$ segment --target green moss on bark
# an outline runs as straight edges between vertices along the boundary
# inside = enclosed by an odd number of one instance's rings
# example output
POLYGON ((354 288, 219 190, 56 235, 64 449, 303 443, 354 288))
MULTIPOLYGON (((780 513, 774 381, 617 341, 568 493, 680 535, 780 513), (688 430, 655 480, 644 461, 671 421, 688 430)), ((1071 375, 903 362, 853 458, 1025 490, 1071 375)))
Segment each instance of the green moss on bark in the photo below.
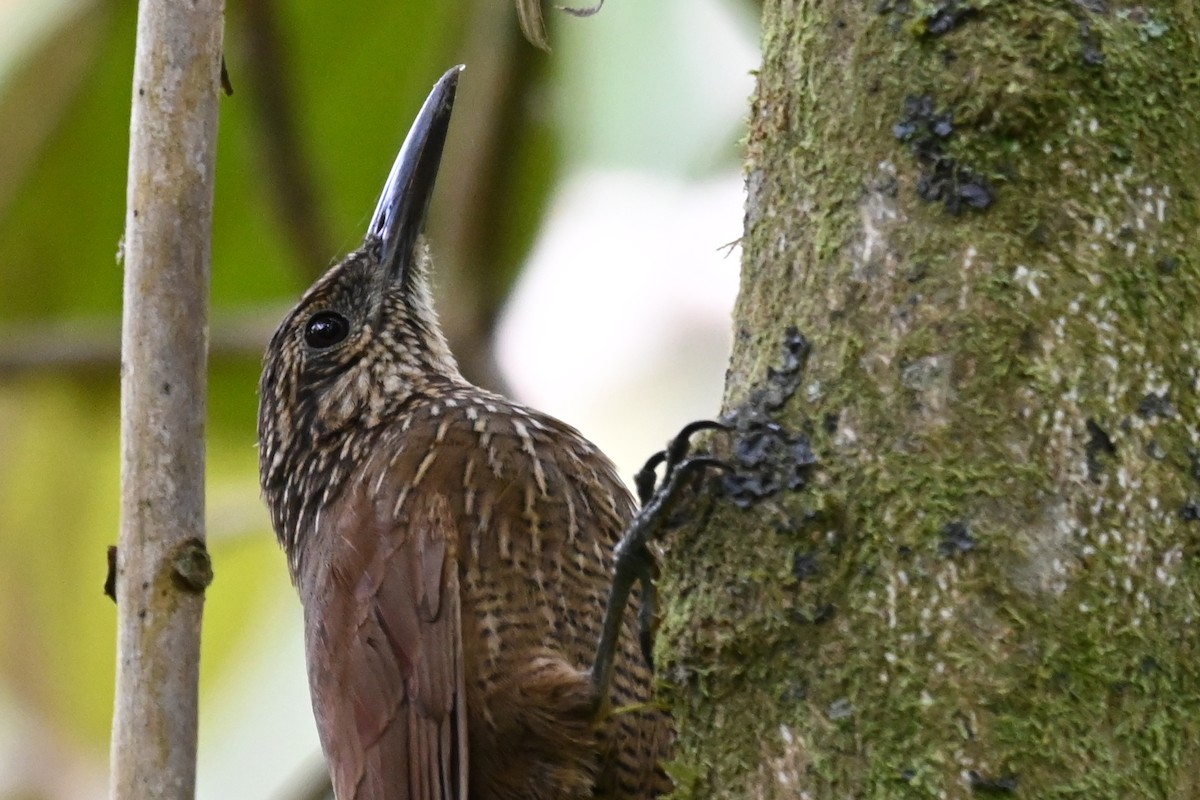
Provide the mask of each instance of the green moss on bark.
POLYGON ((1200 42, 1190 6, 980 1, 941 33, 949 2, 846 4, 775 0, 764 7, 764 63, 753 105, 747 163, 748 203, 743 278, 725 409, 737 409, 766 378, 788 325, 797 325, 815 344, 809 375, 779 421, 810 430, 821 465, 815 486, 738 511, 716 497, 711 516, 671 540, 659 661, 682 733, 674 771, 681 796, 969 797, 1016 787, 1018 797, 1191 797, 1195 792, 1200 678, 1193 627, 1200 605, 1196 542, 1200 526, 1180 511, 1200 490, 1195 467, 1200 441, 1200 265, 1192 232, 1200 228, 1192 166, 1200 161, 1200 42), (946 191, 978 178, 995 194, 985 211, 922 199, 940 174, 946 191), (915 97, 939 120, 906 139, 904 121, 915 97))

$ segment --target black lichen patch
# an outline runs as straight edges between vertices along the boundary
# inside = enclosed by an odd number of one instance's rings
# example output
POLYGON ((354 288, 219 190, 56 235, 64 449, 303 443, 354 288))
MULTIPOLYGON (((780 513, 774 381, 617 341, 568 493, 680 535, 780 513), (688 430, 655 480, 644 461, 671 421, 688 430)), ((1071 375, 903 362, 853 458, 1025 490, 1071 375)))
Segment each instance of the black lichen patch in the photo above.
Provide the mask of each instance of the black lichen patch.
POLYGON ((1174 416, 1175 412, 1174 408, 1167 393, 1158 394, 1151 392, 1144 396, 1139 403, 1137 412, 1142 418, 1147 419, 1158 416, 1168 418, 1174 416))
POLYGON ((918 196, 927 202, 941 202, 951 215, 958 215, 967 210, 984 211, 995 201, 995 192, 987 180, 961 164, 947 153, 946 145, 956 132, 953 113, 946 110, 939 111, 930 95, 906 97, 903 114, 893 126, 893 134, 897 140, 905 144, 921 166, 916 188, 918 196))
POLYGON ((758 397, 752 396, 751 403, 760 403, 765 410, 772 411, 780 409, 795 393, 800 387, 811 348, 809 341, 796 327, 790 326, 786 329, 783 345, 783 356, 780 367, 768 367, 766 387, 758 397))
POLYGON ((921 38, 931 39, 940 37, 959 27, 980 14, 979 9, 970 4, 956 0, 947 0, 936 4, 924 11, 915 22, 914 32, 921 38))
POLYGON ((901 19, 908 16, 911 12, 911 5, 910 0, 880 0, 877 4, 875 9, 877 14, 884 15, 893 15, 897 18, 893 27, 898 27, 901 19))
POLYGON ((971 788, 974 793, 984 795, 1010 795, 1016 793, 1018 786, 1018 779, 1016 775, 1010 774, 997 778, 986 777, 973 770, 968 773, 971 788))
POLYGON ((1184 503, 1180 511, 1180 517, 1183 521, 1192 522, 1200 521, 1200 499, 1191 499, 1184 503))
POLYGON ((780 410, 795 394, 803 382, 804 373, 811 350, 810 341, 794 326, 790 326, 785 330, 782 345, 782 356, 778 366, 768 367, 766 379, 763 384, 754 388, 743 405, 733 410, 729 415, 731 424, 738 425, 746 418, 757 419, 770 418, 772 412, 780 410))
POLYGON ((817 576, 820 571, 820 565, 816 554, 811 552, 796 552, 793 558, 792 572, 797 581, 802 582, 817 576))
POLYGON ((938 547, 938 554, 945 558, 950 558, 956 555, 964 554, 974 549, 976 544, 966 523, 960 520, 956 520, 949 523, 943 527, 938 547))
POLYGON ((832 603, 824 603, 817 606, 808 620, 812 625, 821 625, 827 623, 835 617, 837 612, 837 607, 832 603))
POLYGON ((907 96, 903 115, 893 127, 893 134, 899 140, 910 144, 915 148, 926 150, 932 149, 929 139, 946 139, 954 133, 953 114, 945 111, 937 112, 931 95, 907 96))
POLYGON ((768 368, 765 384, 754 389, 745 404, 731 412, 728 421, 734 432, 731 455, 728 461, 730 468, 723 474, 722 483, 725 492, 738 507, 745 508, 782 490, 794 491, 803 487, 816 463, 809 437, 805 432, 789 430, 771 419, 795 394, 801 385, 811 346, 806 337, 793 326, 785 331, 782 357, 778 366, 768 368))
POLYGON ((1101 39, 1087 20, 1080 20, 1079 25, 1080 59, 1086 67, 1102 67, 1106 61, 1101 39))
POLYGON ((1103 49, 1103 41, 1093 25, 1092 17, 1106 17, 1109 12, 1107 0, 1073 0, 1077 10, 1075 14, 1078 20, 1078 26, 1080 50, 1079 56, 1083 66, 1091 68, 1100 68, 1105 64, 1106 58, 1103 49))
POLYGON ((918 3, 914 14, 914 4, 909 0, 880 0, 875 7, 877 13, 892 16, 890 28, 894 31, 904 30, 922 40, 935 40, 960 27, 967 22, 981 16, 981 10, 974 4, 960 0, 938 0, 932 3, 918 3))
POLYGON ((722 481, 724 490, 737 506, 745 508, 782 490, 794 491, 804 487, 811 469, 817 464, 808 436, 801 432, 790 432, 777 423, 762 419, 746 418, 745 425, 739 420, 731 461, 733 469, 724 473, 722 481))
POLYGON ((818 603, 800 608, 796 608, 791 611, 790 618, 796 625, 813 626, 821 626, 835 618, 838 609, 833 603, 825 602, 818 603))
POLYGON ((1086 428, 1089 435, 1089 440, 1085 447, 1089 479, 1093 482, 1099 482, 1103 471, 1103 465, 1102 458, 1110 457, 1116 453, 1116 448, 1110 436, 1094 419, 1088 418, 1086 422, 1086 428))

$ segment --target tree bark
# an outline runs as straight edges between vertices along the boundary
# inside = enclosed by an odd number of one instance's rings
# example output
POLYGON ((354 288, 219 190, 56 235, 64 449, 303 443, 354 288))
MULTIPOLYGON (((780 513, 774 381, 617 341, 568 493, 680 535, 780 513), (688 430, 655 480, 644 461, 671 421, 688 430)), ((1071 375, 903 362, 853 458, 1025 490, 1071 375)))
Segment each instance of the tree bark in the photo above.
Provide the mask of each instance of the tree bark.
POLYGON ((219 0, 185 3, 145 0, 140 5, 133 86, 131 136, 125 238, 125 292, 122 341, 122 518, 116 572, 118 611, 118 670, 111 756, 110 796, 115 800, 180 800, 194 796, 200 627, 204 589, 212 578, 203 533, 205 381, 212 205, 224 4, 219 0))
POLYGON ((725 407, 738 430, 713 444, 736 468, 668 544, 659 663, 681 734, 673 772, 681 797, 970 798, 991 794, 1036 797, 1195 797, 1200 790, 1200 661, 1194 627, 1200 604, 1196 543, 1200 527, 1200 274, 1195 166, 1200 160, 1200 20, 1191 1, 1126 6, 1103 2, 838 2, 767 0, 763 18, 764 59, 750 115, 743 273, 725 407))

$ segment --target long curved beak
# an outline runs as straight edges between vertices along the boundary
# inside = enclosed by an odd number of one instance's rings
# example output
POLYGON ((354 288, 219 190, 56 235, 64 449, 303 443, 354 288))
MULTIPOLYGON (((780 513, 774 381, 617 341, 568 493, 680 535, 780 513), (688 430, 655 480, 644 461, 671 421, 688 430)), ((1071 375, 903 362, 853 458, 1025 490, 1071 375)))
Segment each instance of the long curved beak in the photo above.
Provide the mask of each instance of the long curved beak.
POLYGON ((390 280, 402 282, 413 259, 417 239, 423 230, 446 139, 459 76, 465 66, 459 64, 446 72, 435 84, 410 129, 394 163, 368 228, 367 244, 379 247, 380 263, 390 280))

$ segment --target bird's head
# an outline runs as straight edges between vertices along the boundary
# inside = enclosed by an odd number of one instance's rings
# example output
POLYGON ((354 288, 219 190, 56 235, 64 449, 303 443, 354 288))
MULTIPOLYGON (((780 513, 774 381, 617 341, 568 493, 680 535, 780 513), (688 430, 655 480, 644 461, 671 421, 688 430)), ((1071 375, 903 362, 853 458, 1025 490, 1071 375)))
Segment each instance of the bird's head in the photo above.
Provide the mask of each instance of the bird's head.
POLYGON ((259 429, 260 477, 269 501, 297 471, 297 462, 322 449, 321 442, 347 429, 369 430, 387 421, 396 409, 435 380, 458 380, 458 370, 438 326, 429 293, 427 251, 422 234, 448 128, 461 65, 448 71, 435 85, 407 135, 385 185, 362 246, 332 267, 308 290, 279 326, 266 351, 260 387, 259 429))

